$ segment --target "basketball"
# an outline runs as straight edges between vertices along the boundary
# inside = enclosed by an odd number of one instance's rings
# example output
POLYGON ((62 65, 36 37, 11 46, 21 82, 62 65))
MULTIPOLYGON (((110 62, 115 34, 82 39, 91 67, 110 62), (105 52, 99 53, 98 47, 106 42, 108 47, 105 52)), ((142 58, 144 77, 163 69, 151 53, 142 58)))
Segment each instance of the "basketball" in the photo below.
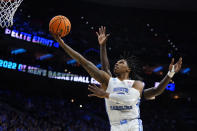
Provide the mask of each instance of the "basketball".
POLYGON ((71 29, 71 24, 68 18, 64 16, 60 15, 54 17, 50 20, 49 27, 49 31, 54 34, 57 35, 58 35, 59 32, 60 37, 64 37, 64 36, 68 35, 71 29))

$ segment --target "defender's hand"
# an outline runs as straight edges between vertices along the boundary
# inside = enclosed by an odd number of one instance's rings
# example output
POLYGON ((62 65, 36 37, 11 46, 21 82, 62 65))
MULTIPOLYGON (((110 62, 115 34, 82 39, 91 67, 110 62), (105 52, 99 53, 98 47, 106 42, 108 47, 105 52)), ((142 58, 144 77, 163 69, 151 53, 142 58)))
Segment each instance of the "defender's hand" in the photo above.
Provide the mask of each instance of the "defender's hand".
POLYGON ((100 45, 106 44, 106 42, 110 34, 106 34, 106 27, 101 26, 101 28, 99 28, 99 34, 97 31, 96 33, 98 37, 98 41, 100 45))
POLYGON ((90 96, 88 97, 95 96, 101 98, 109 98, 109 93, 105 92, 104 89, 100 88, 93 84, 94 85, 90 85, 88 86, 88 90, 90 90, 92 92, 94 93, 92 94, 87 95, 90 96))
POLYGON ((170 65, 169 66, 168 76, 171 78, 175 75, 174 74, 180 71, 182 64, 182 58, 180 57, 178 62, 174 65, 174 57, 172 60, 170 65))
POLYGON ((169 66, 169 71, 172 71, 172 67, 174 66, 174 72, 176 72, 176 73, 180 71, 182 64, 182 58, 181 56, 176 64, 174 64, 174 58, 172 58, 171 64, 169 66))

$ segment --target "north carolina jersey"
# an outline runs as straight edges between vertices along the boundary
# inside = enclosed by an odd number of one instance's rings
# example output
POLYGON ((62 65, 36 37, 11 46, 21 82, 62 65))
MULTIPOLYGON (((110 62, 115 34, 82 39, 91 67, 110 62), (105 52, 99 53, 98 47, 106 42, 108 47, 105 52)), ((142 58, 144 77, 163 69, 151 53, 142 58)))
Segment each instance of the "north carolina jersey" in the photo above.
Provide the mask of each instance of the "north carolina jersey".
POLYGON ((134 82, 134 80, 125 80, 121 81, 117 78, 110 78, 106 92, 112 94, 117 94, 122 97, 120 97, 119 102, 115 101, 114 100, 105 98, 106 108, 106 110, 108 114, 109 120, 111 125, 121 124, 121 121, 124 122, 124 120, 128 120, 139 119, 140 117, 140 112, 139 108, 140 100, 140 95, 139 91, 132 87, 134 82), (127 98, 131 98, 132 102, 131 103, 127 102, 123 103, 120 101, 126 101, 126 99, 129 100, 131 100, 127 98))

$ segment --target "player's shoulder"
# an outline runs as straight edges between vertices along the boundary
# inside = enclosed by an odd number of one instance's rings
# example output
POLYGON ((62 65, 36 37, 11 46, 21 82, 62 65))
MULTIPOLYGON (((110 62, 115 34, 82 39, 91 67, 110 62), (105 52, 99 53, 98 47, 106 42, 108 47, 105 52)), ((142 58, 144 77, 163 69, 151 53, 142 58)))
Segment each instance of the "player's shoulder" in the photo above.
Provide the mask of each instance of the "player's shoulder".
POLYGON ((144 82, 143 82, 139 80, 135 80, 133 84, 133 87, 139 90, 143 91, 144 87, 144 82))
POLYGON ((134 84, 135 84, 139 85, 144 86, 144 82, 139 80, 134 80, 134 84))

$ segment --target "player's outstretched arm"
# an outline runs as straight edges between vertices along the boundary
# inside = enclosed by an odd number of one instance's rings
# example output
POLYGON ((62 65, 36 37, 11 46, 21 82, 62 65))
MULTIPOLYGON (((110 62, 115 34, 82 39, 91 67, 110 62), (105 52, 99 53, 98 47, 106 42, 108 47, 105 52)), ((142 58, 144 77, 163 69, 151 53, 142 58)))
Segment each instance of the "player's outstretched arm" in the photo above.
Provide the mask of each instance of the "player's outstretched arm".
POLYGON ((144 95, 145 99, 151 99, 156 96, 157 96, 164 92, 165 89, 168 84, 173 76, 174 76, 175 73, 179 72, 180 68, 181 70, 182 62, 182 58, 179 58, 179 60, 174 66, 174 58, 173 58, 170 65, 169 66, 169 71, 167 75, 162 79, 164 80, 161 80, 160 84, 156 87, 149 88, 144 90, 144 95))
POLYGON ((106 72, 111 76, 112 76, 110 70, 110 65, 108 60, 106 46, 106 42, 109 36, 109 34, 106 34, 106 27, 101 26, 101 28, 99 28, 99 32, 96 32, 97 36, 98 36, 98 40, 100 47, 100 55, 101 65, 102 65, 101 69, 106 72))
POLYGON ((113 93, 108 93, 102 88, 100 88, 93 84, 94 85, 89 85, 88 90, 90 90, 93 94, 88 95, 89 97, 94 96, 98 97, 99 98, 106 98, 115 102, 117 102, 121 104, 131 105, 136 104, 140 95, 141 94, 136 92, 136 95, 124 94, 125 95, 121 94, 113 93))
POLYGON ((107 87, 108 85, 108 84, 110 77, 107 73, 103 71, 98 69, 94 64, 86 59, 81 55, 66 44, 64 42, 59 36, 52 34, 52 35, 54 38, 60 45, 68 55, 74 59, 82 65, 82 66, 90 75, 92 77, 99 82, 107 87))

